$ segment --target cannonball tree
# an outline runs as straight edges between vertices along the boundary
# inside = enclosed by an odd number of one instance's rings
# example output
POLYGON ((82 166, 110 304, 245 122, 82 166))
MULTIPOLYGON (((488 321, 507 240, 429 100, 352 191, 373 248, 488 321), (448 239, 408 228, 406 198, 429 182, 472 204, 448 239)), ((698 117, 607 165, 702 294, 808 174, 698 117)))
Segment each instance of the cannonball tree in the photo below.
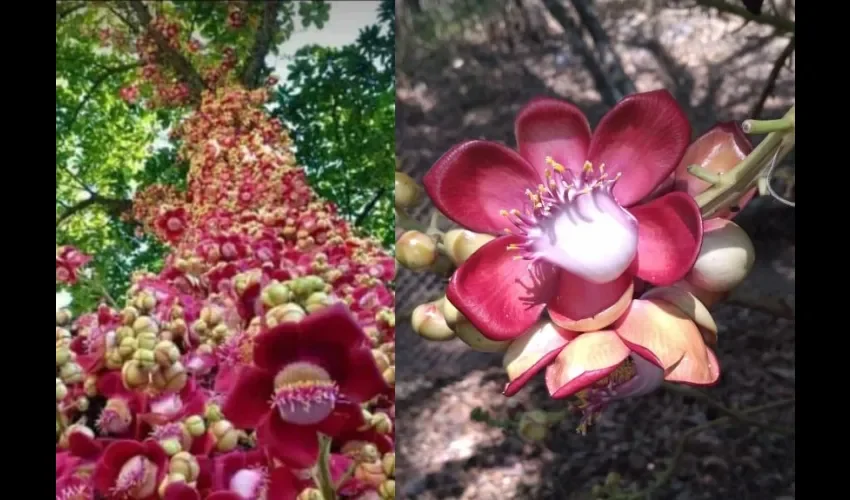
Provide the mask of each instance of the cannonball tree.
MULTIPOLYGON (((63 499, 275 499, 394 498, 394 291, 394 260, 376 239, 361 235, 331 203, 315 194, 295 157, 286 127, 266 109, 271 83, 263 58, 290 33, 298 16, 304 27, 326 21, 329 6, 320 2, 57 2, 57 52, 62 38, 66 56, 84 53, 92 63, 107 61, 105 75, 121 74, 118 102, 103 94, 90 93, 109 107, 105 116, 86 107, 86 96, 69 113, 60 107, 60 76, 57 71, 57 239, 61 223, 83 216, 92 206, 101 209, 76 224, 99 222, 98 217, 117 215, 147 249, 164 248, 159 272, 137 269, 124 296, 109 291, 101 272, 107 265, 90 268, 96 260, 73 244, 57 241, 56 276, 60 286, 85 286, 101 303, 79 315, 62 308, 56 314, 56 495, 63 499), (127 171, 109 148, 126 148, 126 141, 73 141, 59 136, 91 117, 102 118, 106 139, 119 137, 133 126, 143 127, 148 140, 156 122, 171 124, 170 137, 177 150, 158 159, 150 177, 163 182, 140 183, 131 202, 119 198, 130 189, 116 187, 127 171), (86 146, 101 147, 102 160, 114 167, 109 175, 90 183, 81 162, 86 146), (80 192, 83 200, 69 206, 59 202, 60 187, 80 192), (177 174, 162 164, 175 160, 177 174)), ((147 149, 135 146, 123 159, 139 168, 147 149)), ((69 79, 85 70, 72 68, 69 79)))
MULTIPOLYGON (((578 433, 587 433, 610 403, 643 396, 663 387, 707 400, 705 393, 692 391, 689 386, 713 386, 721 377, 723 361, 713 351, 720 339, 710 310, 746 278, 756 259, 751 239, 732 219, 757 193, 771 194, 769 172, 794 146, 795 108, 791 107, 782 119, 719 123, 693 140, 691 127, 680 105, 666 89, 627 95, 604 116, 593 131, 581 110, 567 101, 542 97, 525 104, 515 118, 516 150, 486 139, 461 142, 443 154, 424 176, 422 187, 405 173, 396 171, 397 261, 412 272, 440 271, 446 278, 444 295, 414 308, 409 315, 413 330, 428 341, 443 342, 459 339, 472 349, 501 356, 505 373, 504 396, 515 396, 536 375, 543 375, 550 397, 566 401, 562 412, 528 411, 515 420, 498 419, 479 407, 471 417, 512 430, 532 441, 543 440, 549 427, 575 413, 578 433), (407 213, 427 199, 434 205, 430 225, 421 224, 407 213), (755 148, 747 134, 767 135, 755 148)), ((792 399, 738 413, 713 402, 725 415, 753 423, 748 414, 794 403, 792 399)), ((625 494, 623 498, 640 498, 642 494, 625 494)))

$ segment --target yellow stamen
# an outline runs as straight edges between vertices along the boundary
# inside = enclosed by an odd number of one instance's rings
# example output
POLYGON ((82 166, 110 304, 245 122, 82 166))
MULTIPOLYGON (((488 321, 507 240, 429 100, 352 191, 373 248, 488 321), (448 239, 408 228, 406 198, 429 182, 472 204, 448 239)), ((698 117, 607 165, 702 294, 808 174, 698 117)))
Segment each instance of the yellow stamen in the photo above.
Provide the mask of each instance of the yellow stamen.
POLYGON ((547 189, 546 188, 543 184, 541 184, 538 186, 538 190, 540 194, 545 193, 547 189))
POLYGON ((519 248, 520 247, 516 244, 510 244, 507 246, 507 250, 518 250, 519 248))
POLYGON ((511 229, 507 228, 505 228, 504 231, 506 234, 512 234, 512 233, 511 229))
POLYGON ((600 173, 602 174, 606 173, 604 172, 605 168, 605 164, 603 163, 601 163, 599 169, 600 173))
POLYGON ((584 172, 588 172, 589 173, 593 172, 593 166, 591 162, 587 161, 584 163, 583 170, 584 172))
POLYGON ((515 256, 511 259, 514 260, 523 260, 523 256, 515 256))
POLYGON ((509 212, 507 210, 503 209, 499 211, 499 214, 504 217, 508 217, 509 216, 509 212))
POLYGON ((511 209, 509 213, 512 215, 517 216, 521 215, 521 212, 517 209, 511 209))
POLYGON ((564 173, 566 169, 565 168, 564 166, 556 162, 551 156, 547 156, 545 159, 546 163, 551 166, 556 172, 560 173, 564 173))

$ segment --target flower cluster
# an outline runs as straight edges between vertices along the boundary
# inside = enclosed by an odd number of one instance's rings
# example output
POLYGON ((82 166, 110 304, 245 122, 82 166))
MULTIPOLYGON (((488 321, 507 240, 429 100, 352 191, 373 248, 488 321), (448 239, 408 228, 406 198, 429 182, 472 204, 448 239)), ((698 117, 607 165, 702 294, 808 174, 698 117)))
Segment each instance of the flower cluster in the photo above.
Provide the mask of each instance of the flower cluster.
MULTIPOLYGON (((753 244, 741 228, 729 220, 732 210, 704 222, 694 197, 710 186, 687 172, 692 164, 719 175, 735 166, 753 149, 736 123, 721 123, 691 144, 691 127, 681 109, 666 90, 630 95, 615 106, 592 133, 586 117, 572 104, 552 99, 536 99, 521 110, 514 124, 518 151, 488 141, 470 141, 457 145, 440 158, 424 178, 424 188, 438 210, 463 228, 444 233, 441 246, 458 267, 453 274, 443 300, 423 305, 413 313, 414 328, 429 339, 442 340, 458 337, 475 349, 502 353, 509 380, 504 392, 508 397, 518 392, 533 376, 544 370, 546 384, 552 398, 573 398, 572 406, 583 415, 579 430, 584 432, 609 402, 650 393, 664 381, 706 386, 718 382, 721 367, 712 349, 717 340, 717 326, 707 310, 746 277, 754 262, 753 244)), ((401 263, 412 269, 433 255, 432 242, 419 232, 403 234, 397 250, 401 263)), ((749 191, 738 202, 739 209, 755 194, 749 191)))
MULTIPOLYGON (((200 106, 173 131, 181 141, 180 157, 190 163, 187 193, 156 186, 144 190, 135 201, 133 215, 172 249, 159 274, 137 272, 123 308, 103 307, 73 319, 66 309, 56 313, 57 425, 56 474, 58 499, 96 499, 242 500, 312 498, 330 485, 313 481, 326 475, 339 498, 394 498, 394 294, 387 284, 394 279, 395 261, 374 240, 357 237, 332 204, 316 197, 295 161, 284 126, 264 112, 267 91, 228 87, 205 92, 200 106), (319 450, 320 435, 332 439, 329 455, 319 450)), ((73 282, 76 269, 87 260, 77 251, 67 248, 57 250, 57 281, 73 282)))

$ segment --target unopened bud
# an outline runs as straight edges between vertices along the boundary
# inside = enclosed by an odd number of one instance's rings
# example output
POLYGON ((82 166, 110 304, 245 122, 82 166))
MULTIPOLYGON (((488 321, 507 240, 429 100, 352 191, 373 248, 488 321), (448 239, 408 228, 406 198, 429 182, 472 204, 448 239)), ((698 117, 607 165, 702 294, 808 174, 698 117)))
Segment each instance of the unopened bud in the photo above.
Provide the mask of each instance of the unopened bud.
POLYGON ((209 326, 206 322, 201 319, 199 319, 192 323, 191 330, 200 337, 206 336, 209 331, 209 326))
POLYGON ((56 366, 60 367, 73 359, 73 354, 71 350, 67 347, 56 347, 56 366))
POLYGON ((136 331, 130 326, 122 326, 116 329, 116 342, 120 344, 122 342, 127 338, 136 338, 136 331))
POLYGON ((510 344, 510 341, 495 341, 487 338, 468 321, 461 321, 456 325, 455 330, 456 336, 474 350, 482 352, 504 352, 510 344))
POLYGON ((186 428, 193 437, 199 437, 206 432, 206 426, 203 419, 198 415, 191 415, 185 419, 184 424, 186 428))
POLYGON ((385 475, 389 477, 394 477, 395 467, 395 452, 391 452, 384 455, 382 459, 382 464, 383 470, 385 475))
POLYGON ((225 323, 220 323, 214 327, 210 333, 211 338, 220 343, 224 341, 228 337, 230 333, 230 329, 225 323))
POLYGON ((311 314, 324 308, 332 304, 331 298, 324 292, 314 292, 306 299, 304 306, 306 312, 311 314))
POLYGON ((437 259, 438 254, 436 244, 433 239, 425 234, 418 231, 407 231, 397 240, 396 247, 396 257, 399 263, 409 270, 416 271, 421 271, 429 268, 437 259))
POLYGON ((466 321, 466 319, 463 315, 450 301, 447 297, 443 297, 439 302, 440 308, 447 325, 451 328, 454 328, 460 321, 466 321))
POLYGON ((75 405, 78 411, 82 412, 86 412, 88 409, 90 404, 89 399, 85 396, 80 396, 75 400, 75 405))
POLYGON ((383 371, 382 375, 386 383, 391 386, 395 385, 395 366, 391 366, 383 371))
POLYGON ((378 349, 373 349, 372 354, 378 369, 382 372, 391 366, 391 363, 389 358, 385 353, 378 349))
POLYGON ((312 488, 307 488, 302 491, 298 496, 296 500, 327 500, 321 492, 320 490, 310 487, 312 488))
POLYGON ((382 499, 387 500, 395 500, 395 480, 389 479, 381 483, 378 491, 382 499))
POLYGON ((132 327, 136 334, 141 334, 147 332, 156 334, 158 331, 158 326, 153 318, 146 316, 139 316, 133 323, 132 327))
POLYGON ((187 483, 186 477, 180 473, 171 473, 166 476, 160 484, 158 489, 158 493, 160 498, 166 498, 166 493, 168 489, 172 484, 179 483, 187 483))
POLYGON ((443 242, 449 257, 456 266, 460 266, 463 263, 476 251, 489 242, 496 238, 488 234, 481 234, 462 229, 454 229, 447 231, 443 237, 443 242))
POLYGON ((117 350, 123 359, 128 359, 132 357, 138 346, 137 338, 131 337, 126 337, 121 340, 117 350))
POLYGON ((218 307, 211 306, 207 306, 202 309, 200 315, 200 319, 205 323, 210 326, 214 326, 221 322, 223 318, 223 315, 221 311, 218 307))
POLYGON ((239 433, 228 420, 219 420, 211 425, 210 432, 215 442, 215 446, 218 451, 225 452, 234 450, 238 446, 239 433))
POLYGON ((375 460, 369 461, 358 461, 355 470, 355 478, 361 481, 369 484, 377 488, 387 479, 383 471, 383 466, 381 460, 376 458, 375 460))
POLYGON ((97 387, 97 377, 94 375, 89 375, 84 379, 83 389, 86 396, 90 397, 94 397, 98 394, 97 387))
POLYGON ((122 322, 124 326, 129 326, 133 325, 135 321, 139 316, 139 311, 135 307, 129 306, 122 310, 121 315, 122 322))
POLYGON ((439 307, 437 301, 421 304, 414 309, 411 316, 411 324, 414 331, 425 339, 436 341, 446 341, 455 338, 455 333, 448 325, 439 307))
POLYGON ((172 456, 169 463, 169 473, 173 474, 177 473, 182 475, 188 483, 196 480, 199 474, 199 464, 197 460, 192 454, 185 451, 181 451, 172 456))
POLYGON ((223 414, 219 406, 212 403, 208 403, 205 408, 204 418, 211 423, 219 422, 218 421, 223 419, 223 414))
POLYGON ((57 344, 62 341, 67 340, 71 340, 72 336, 71 332, 65 328, 57 327, 56 330, 56 338, 57 344))
POLYGON ((395 192, 395 198, 394 202, 396 207, 400 209, 409 209, 419 204, 423 197, 423 190, 410 176, 403 172, 396 171, 394 188, 395 192))
POLYGON ((56 381, 56 401, 58 402, 64 399, 67 395, 68 391, 66 386, 61 379, 57 378, 56 381))
POLYGON ((62 326, 66 325, 71 322, 72 317, 71 312, 67 309, 64 308, 56 311, 56 326, 62 326))
POLYGON ((108 350, 105 355, 106 367, 111 370, 115 370, 120 369, 123 365, 125 360, 122 356, 118 348, 114 348, 108 350))
POLYGON ((392 420, 390 418, 386 413, 382 412, 378 412, 373 415, 371 420, 371 424, 378 433, 383 434, 388 434, 392 432, 393 426, 392 420))
POLYGON ((146 331, 138 334, 136 338, 137 346, 138 349, 141 349, 153 351, 156 346, 158 342, 158 338, 155 332, 146 331))
POLYGON ((127 360, 122 367, 122 381, 124 385, 128 390, 132 390, 146 386, 149 381, 149 373, 142 369, 140 363, 135 360, 127 360))
POLYGON ((274 281, 264 288, 261 295, 263 304, 270 308, 287 303, 291 300, 292 294, 289 288, 281 283, 276 281, 274 281))
POLYGON ((138 348, 133 354, 133 360, 139 361, 139 366, 144 370, 148 371, 154 368, 156 364, 153 350, 138 348))
POLYGON ((157 364, 162 367, 169 367, 180 359, 180 352, 177 346, 172 341, 161 341, 154 347, 154 355, 157 364))
POLYGON ((186 334, 187 328, 186 322, 183 318, 178 318, 172 320, 169 325, 169 329, 173 332, 173 334, 177 336, 182 336, 186 334))
POLYGON ((306 312, 297 304, 293 303, 287 303, 273 308, 265 314, 266 324, 270 328, 286 322, 299 322, 306 316, 306 312))
POLYGON ((187 371, 181 362, 178 361, 169 366, 156 371, 152 375, 152 381, 155 387, 168 392, 178 392, 183 389, 188 381, 188 375, 187 371))
POLYGON ((180 439, 175 437, 168 437, 170 438, 162 439, 158 440, 158 443, 163 449, 168 456, 173 456, 183 450, 183 445, 180 439))
POLYGON ((364 463, 372 463, 380 459, 380 454, 377 448, 374 444, 370 443, 364 443, 360 448, 357 455, 357 461, 364 463))
POLYGON ((84 374, 83 370, 79 364, 73 361, 71 361, 64 364, 59 370, 61 379, 65 384, 69 385, 82 382, 84 378, 84 374))

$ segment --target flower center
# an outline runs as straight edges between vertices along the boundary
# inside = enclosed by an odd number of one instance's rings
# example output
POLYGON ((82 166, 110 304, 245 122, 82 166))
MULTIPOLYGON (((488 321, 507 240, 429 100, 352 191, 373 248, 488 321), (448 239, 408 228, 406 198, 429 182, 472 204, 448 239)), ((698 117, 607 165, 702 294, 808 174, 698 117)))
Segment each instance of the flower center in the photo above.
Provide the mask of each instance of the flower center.
POLYGON ((56 493, 56 500, 90 500, 94 497, 94 493, 88 483, 79 483, 66 486, 56 493))
POLYGON ((229 489, 238 495, 244 500, 265 500, 268 483, 268 476, 264 468, 251 468, 247 469, 242 469, 236 472, 232 477, 229 483, 229 489))
POLYGON ((611 192, 620 174, 609 180, 602 164, 596 172, 588 161, 580 174, 575 174, 548 157, 546 162, 553 168, 545 171, 546 183, 538 186, 537 193, 527 189, 526 193, 531 203, 523 210, 502 210, 501 214, 515 226, 517 230, 505 229, 510 234, 517 232, 526 240, 519 244, 510 245, 508 249, 522 252, 515 258, 535 261, 541 259, 594 283, 605 283, 615 280, 625 271, 634 259, 637 251, 638 225, 633 216, 619 205, 611 192))
POLYGON ((169 418, 174 416, 183 408, 183 403, 180 397, 176 394, 168 394, 151 402, 151 408, 154 413, 164 415, 169 418))
POLYGON ((339 394, 338 388, 328 373, 322 368, 309 362, 295 362, 285 367, 276 375, 274 383, 275 393, 272 404, 277 408, 281 418, 286 422, 298 425, 311 425, 319 423, 329 416, 332 412, 339 394))
POLYGON ((662 384, 664 377, 664 370, 639 355, 632 353, 612 373, 585 389, 575 394, 576 401, 570 405, 583 415, 577 430, 580 434, 585 434, 588 428, 600 418, 602 412, 611 402, 628 398, 642 396, 654 391, 662 384))
POLYGON ((69 279, 70 277, 70 272, 66 267, 62 266, 56 268, 56 280, 59 281, 65 281, 69 279))
POLYGON ((128 430, 132 422, 132 413, 126 401, 119 398, 108 400, 97 421, 96 425, 101 432, 107 434, 122 434, 128 430))
POLYGON ((113 489, 113 494, 119 498, 123 496, 132 499, 140 499, 145 498, 153 494, 156 489, 156 479, 158 468, 152 461, 142 455, 138 455, 131 458, 124 463, 120 470, 113 489))
POLYGON ((177 232, 183 229, 183 223, 178 217, 172 217, 167 220, 166 225, 169 231, 173 232, 177 232))

